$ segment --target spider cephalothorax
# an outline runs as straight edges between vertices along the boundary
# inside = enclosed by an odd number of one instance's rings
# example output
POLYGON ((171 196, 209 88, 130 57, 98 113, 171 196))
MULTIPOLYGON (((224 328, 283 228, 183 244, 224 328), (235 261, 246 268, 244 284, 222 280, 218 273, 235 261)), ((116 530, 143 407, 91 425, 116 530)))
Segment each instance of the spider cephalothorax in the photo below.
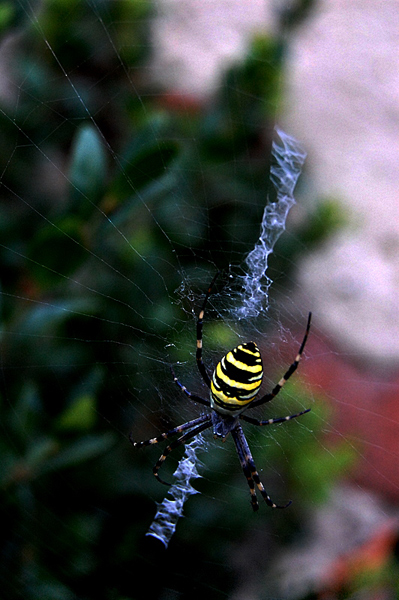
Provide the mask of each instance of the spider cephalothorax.
POLYGON ((242 413, 248 409, 271 401, 278 393, 297 368, 307 340, 311 321, 311 313, 309 313, 305 334, 297 355, 294 361, 271 392, 257 399, 263 376, 262 358, 257 345, 253 342, 240 344, 224 356, 217 365, 210 378, 202 359, 202 331, 205 309, 216 275, 208 289, 197 322, 197 342, 196 359, 198 368, 205 383, 210 390, 210 400, 205 399, 189 391, 178 379, 172 369, 173 379, 182 392, 190 399, 210 408, 211 412, 192 420, 154 438, 141 442, 134 442, 130 433, 130 439, 135 448, 157 443, 173 435, 183 433, 180 437, 168 446, 155 465, 153 471, 155 476, 163 483, 158 472, 162 464, 171 451, 211 426, 214 436, 225 440, 229 433, 232 435, 244 474, 249 485, 253 510, 259 509, 255 488, 256 486, 267 504, 273 508, 286 508, 290 503, 278 505, 273 502, 261 482, 249 447, 240 423, 241 420, 260 426, 286 422, 307 413, 310 408, 293 415, 260 421, 242 413))

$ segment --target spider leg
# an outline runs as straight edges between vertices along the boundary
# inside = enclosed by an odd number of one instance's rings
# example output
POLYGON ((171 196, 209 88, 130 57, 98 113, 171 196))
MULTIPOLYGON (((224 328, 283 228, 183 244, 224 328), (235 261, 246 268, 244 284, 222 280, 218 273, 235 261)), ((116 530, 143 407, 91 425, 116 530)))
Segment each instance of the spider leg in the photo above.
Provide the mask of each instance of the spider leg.
POLYGON ((208 400, 204 399, 197 395, 193 394, 187 390, 186 386, 185 386, 180 382, 175 374, 174 369, 170 367, 173 378, 173 380, 180 389, 187 397, 196 402, 204 405, 209 407, 210 406, 210 402, 208 400))
POLYGON ((284 375, 270 393, 265 395, 259 399, 252 402, 251 407, 257 406, 261 405, 270 401, 277 395, 288 380, 293 374, 296 370, 298 366, 302 356, 308 336, 310 328, 311 322, 311 317, 313 313, 309 312, 307 324, 306 331, 297 355, 294 361, 290 366, 284 375))
POLYGON ((251 500, 251 505, 253 510, 256 511, 259 509, 259 506, 256 494, 255 485, 254 481, 252 477, 250 467, 249 467, 247 458, 245 455, 244 450, 238 440, 235 434, 235 430, 231 431, 235 443, 240 462, 250 490, 251 500))
POLYGON ((205 414, 193 420, 187 422, 168 431, 163 433, 156 437, 143 441, 138 442, 134 441, 132 435, 131 431, 129 435, 129 439, 132 444, 135 448, 139 448, 150 445, 156 444, 163 441, 176 434, 181 433, 186 430, 194 427, 210 419, 210 415, 205 414))
POLYGON ((273 508, 278 508, 282 509, 288 507, 291 503, 291 501, 284 505, 279 505, 275 504, 267 493, 261 481, 250 450, 243 431, 241 425, 237 425, 231 432, 233 437, 243 470, 250 488, 252 509, 255 511, 259 508, 256 496, 254 483, 256 485, 267 505, 273 508))
POLYGON ((261 426, 270 425, 272 424, 285 422, 298 417, 309 412, 311 410, 310 408, 295 414, 278 418, 274 418, 267 420, 259 420, 249 417, 245 415, 240 415, 240 418, 245 421, 254 425, 261 426))
POLYGON ((173 443, 166 447, 164 451, 153 468, 153 474, 162 484, 170 486, 171 484, 161 479, 158 472, 163 463, 169 454, 176 448, 183 444, 188 440, 193 437, 194 437, 203 431, 211 426, 211 415, 204 415, 196 420, 191 422, 191 424, 202 423, 193 429, 192 429, 176 440, 173 443))
POLYGON ((202 342, 203 320, 206 306, 214 284, 219 274, 219 270, 213 278, 212 281, 207 290, 203 304, 198 316, 197 323, 197 331, 196 354, 196 359, 198 368, 201 375, 204 381, 209 389, 211 385, 211 381, 208 373, 202 359, 202 342))

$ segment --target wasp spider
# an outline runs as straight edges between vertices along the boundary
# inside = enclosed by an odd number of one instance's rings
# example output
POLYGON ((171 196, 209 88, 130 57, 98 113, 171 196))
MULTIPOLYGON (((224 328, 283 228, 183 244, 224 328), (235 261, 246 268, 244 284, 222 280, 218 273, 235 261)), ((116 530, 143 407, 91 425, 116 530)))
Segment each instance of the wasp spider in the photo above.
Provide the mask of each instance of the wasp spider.
POLYGON ((263 369, 260 351, 254 342, 242 343, 226 354, 217 365, 210 378, 202 358, 202 336, 204 313, 217 274, 206 292, 202 308, 197 319, 197 339, 196 360, 199 371, 205 383, 210 390, 210 400, 205 399, 189 391, 179 380, 172 369, 173 380, 183 393, 191 400, 212 409, 205 414, 158 436, 145 441, 135 442, 130 434, 130 442, 137 448, 158 443, 174 435, 181 434, 175 441, 168 445, 153 468, 154 475, 160 482, 169 485, 160 478, 159 469, 169 454, 176 448, 206 429, 212 427, 214 436, 223 440, 231 433, 243 471, 249 486, 253 511, 258 510, 259 506, 256 494, 256 487, 268 506, 275 508, 285 508, 290 505, 291 501, 284 505, 278 505, 270 498, 261 481, 241 425, 240 420, 259 426, 265 426, 289 421, 311 411, 308 409, 288 416, 263 420, 258 420, 243 414, 247 409, 262 405, 272 400, 279 392, 298 367, 308 337, 311 320, 311 313, 309 313, 305 334, 296 357, 284 375, 270 393, 256 399, 263 377, 263 369))

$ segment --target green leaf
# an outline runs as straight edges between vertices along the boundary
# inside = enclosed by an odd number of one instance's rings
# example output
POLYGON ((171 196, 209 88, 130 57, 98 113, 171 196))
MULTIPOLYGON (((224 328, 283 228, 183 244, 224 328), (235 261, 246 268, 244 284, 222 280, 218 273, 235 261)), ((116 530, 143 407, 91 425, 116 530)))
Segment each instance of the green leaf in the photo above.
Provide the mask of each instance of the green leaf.
POLYGON ((108 432, 101 435, 89 435, 78 439, 77 441, 70 444, 62 450, 54 457, 48 461, 41 471, 42 474, 47 472, 56 471, 61 469, 73 467, 98 457, 108 451, 116 443, 116 438, 112 433, 108 432))
POLYGON ((76 298, 62 300, 50 303, 43 303, 33 307, 31 311, 21 320, 20 327, 21 332, 29 332, 29 336, 34 336, 53 335, 58 327, 73 316, 75 317, 80 314, 85 315, 90 315, 95 314, 96 306, 92 299, 76 298))
POLYGON ((36 384, 31 381, 26 381, 22 387, 19 397, 16 399, 15 410, 10 413, 9 421, 13 435, 25 440, 28 435, 35 435, 37 425, 40 420, 43 408, 36 384))
POLYGON ((72 151, 72 156, 69 174, 69 178, 71 185, 71 193, 72 203, 77 207, 79 214, 91 214, 93 206, 99 199, 104 188, 106 169, 106 157, 103 142, 97 130, 90 124, 85 124, 78 132, 75 138, 72 151))
POLYGON ((59 428, 65 430, 86 430, 90 429, 94 426, 96 418, 96 411, 95 398, 91 395, 86 394, 76 398, 72 404, 62 413, 57 423, 59 428))
POLYGON ((41 287, 47 288, 58 283, 79 266, 87 256, 85 233, 85 220, 80 215, 70 214, 56 219, 50 224, 46 224, 35 232, 28 246, 28 256, 30 260, 30 274, 41 287))
POLYGON ((55 439, 47 437, 40 439, 36 439, 34 443, 30 447, 24 459, 24 466, 31 471, 35 471, 45 464, 49 457, 53 456, 57 451, 59 447, 58 443, 55 439))

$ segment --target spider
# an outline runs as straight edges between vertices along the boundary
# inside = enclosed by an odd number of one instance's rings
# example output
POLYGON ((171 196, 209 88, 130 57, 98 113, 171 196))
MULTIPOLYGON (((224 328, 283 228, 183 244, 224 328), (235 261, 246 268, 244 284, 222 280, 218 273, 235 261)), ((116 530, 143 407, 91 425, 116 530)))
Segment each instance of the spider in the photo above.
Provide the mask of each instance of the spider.
POLYGON ((264 420, 258 420, 243 414, 247 409, 262 405, 273 400, 296 370, 301 359, 308 336, 311 322, 311 313, 309 313, 305 333, 296 358, 283 376, 270 393, 256 399, 263 377, 262 357, 256 343, 250 342, 240 344, 224 356, 217 365, 210 378, 202 357, 202 344, 203 322, 206 306, 218 273, 217 272, 206 293, 203 304, 198 316, 197 325, 196 362, 203 380, 210 391, 210 400, 205 399, 189 391, 179 380, 171 367, 173 379, 181 391, 191 400, 210 408, 210 412, 176 427, 156 437, 140 442, 134 441, 130 432, 129 438, 134 447, 138 448, 159 443, 176 434, 182 434, 165 449, 153 468, 154 475, 162 484, 171 485, 159 478, 159 470, 164 461, 172 451, 206 429, 213 427, 214 438, 220 438, 224 441, 230 432, 234 441, 241 466, 248 483, 252 509, 257 512, 259 506, 256 494, 256 486, 268 506, 272 508, 287 508, 291 501, 283 505, 276 504, 267 493, 261 481, 241 425, 240 420, 259 426, 263 426, 286 422, 309 412, 310 408, 292 415, 264 420))

